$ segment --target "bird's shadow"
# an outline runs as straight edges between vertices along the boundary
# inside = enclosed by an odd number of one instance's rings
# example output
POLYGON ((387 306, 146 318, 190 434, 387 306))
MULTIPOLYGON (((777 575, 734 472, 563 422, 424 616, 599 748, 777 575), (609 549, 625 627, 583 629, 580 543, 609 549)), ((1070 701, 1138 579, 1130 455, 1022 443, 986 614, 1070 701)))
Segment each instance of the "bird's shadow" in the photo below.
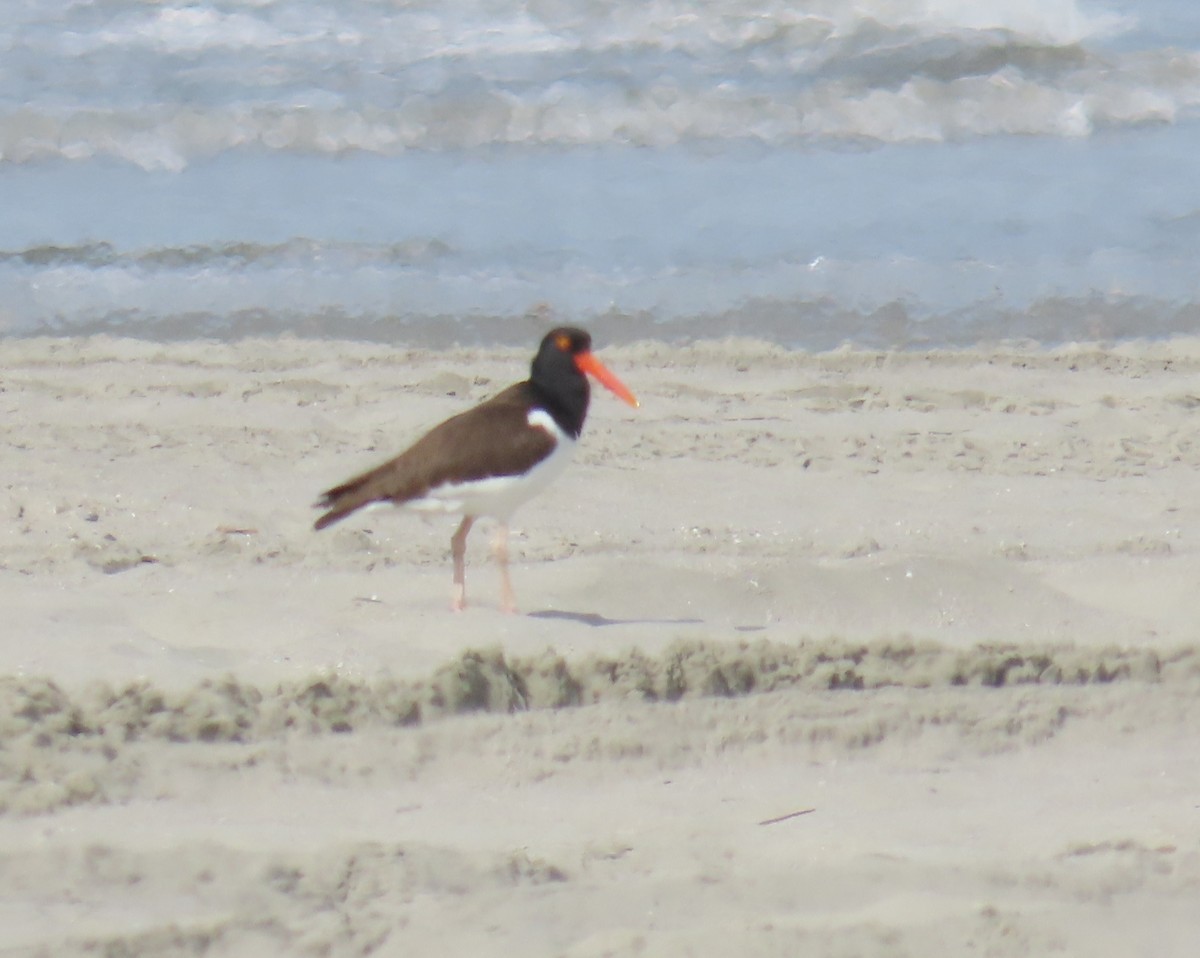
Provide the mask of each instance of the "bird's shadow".
POLYGON ((619 619, 610 618, 594 612, 578 612, 566 610, 541 610, 527 614, 531 618, 572 621, 592 627, 599 627, 621 625, 653 624, 672 625, 702 624, 704 620, 697 618, 641 618, 619 619))

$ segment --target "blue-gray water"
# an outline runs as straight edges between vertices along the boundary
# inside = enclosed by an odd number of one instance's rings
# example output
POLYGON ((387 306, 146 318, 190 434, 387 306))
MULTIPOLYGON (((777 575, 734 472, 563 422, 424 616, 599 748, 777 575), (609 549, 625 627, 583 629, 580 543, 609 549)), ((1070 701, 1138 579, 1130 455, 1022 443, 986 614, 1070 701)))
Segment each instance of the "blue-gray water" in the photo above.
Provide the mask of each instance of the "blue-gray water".
POLYGON ((301 0, 177 4, 108 0, 73 4, 0 1, 0 333, 18 335, 106 330, 151 338, 286 333, 417 342, 528 342, 538 329, 526 315, 536 307, 592 327, 601 340, 754 334, 796 346, 954 344, 1017 337, 1045 342, 1194 333, 1200 320, 1200 7, 1187 0, 1072 2, 1065 0, 827 0, 823 3, 688 2, 593 5, 582 1, 322 4, 301 0))

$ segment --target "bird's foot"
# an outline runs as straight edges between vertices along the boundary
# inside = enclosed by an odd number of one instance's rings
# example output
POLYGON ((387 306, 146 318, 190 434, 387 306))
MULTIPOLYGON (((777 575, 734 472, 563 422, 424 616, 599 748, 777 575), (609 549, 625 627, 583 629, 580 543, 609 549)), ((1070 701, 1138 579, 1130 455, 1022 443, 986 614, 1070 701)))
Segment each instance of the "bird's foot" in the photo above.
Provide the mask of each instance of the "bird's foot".
POLYGON ((500 602, 500 607, 501 611, 507 614, 519 614, 515 595, 508 575, 507 566, 502 567, 502 576, 500 602))

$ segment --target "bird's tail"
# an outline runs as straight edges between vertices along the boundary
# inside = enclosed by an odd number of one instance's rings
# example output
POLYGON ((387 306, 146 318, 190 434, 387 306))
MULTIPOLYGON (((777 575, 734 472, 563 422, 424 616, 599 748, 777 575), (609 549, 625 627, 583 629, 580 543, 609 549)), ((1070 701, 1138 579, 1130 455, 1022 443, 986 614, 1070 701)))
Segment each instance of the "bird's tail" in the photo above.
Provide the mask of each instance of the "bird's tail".
POLYGON ((365 505, 380 498, 379 493, 375 486, 378 470, 372 470, 324 492, 314 508, 328 510, 314 522, 314 529, 319 531, 339 521, 365 505))

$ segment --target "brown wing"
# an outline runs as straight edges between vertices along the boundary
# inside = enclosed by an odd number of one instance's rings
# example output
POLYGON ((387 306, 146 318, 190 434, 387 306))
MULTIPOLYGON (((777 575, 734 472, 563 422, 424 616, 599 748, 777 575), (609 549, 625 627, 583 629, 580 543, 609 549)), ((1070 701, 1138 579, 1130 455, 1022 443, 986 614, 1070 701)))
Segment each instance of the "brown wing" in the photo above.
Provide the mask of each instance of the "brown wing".
POLYGON ((400 504, 420 497, 444 482, 458 482, 522 473, 550 454, 556 440, 542 428, 530 428, 527 418, 532 397, 528 382, 515 384, 487 401, 436 426, 398 456, 325 492, 315 507, 327 510, 313 526, 320 531, 370 502, 386 501, 400 504))

